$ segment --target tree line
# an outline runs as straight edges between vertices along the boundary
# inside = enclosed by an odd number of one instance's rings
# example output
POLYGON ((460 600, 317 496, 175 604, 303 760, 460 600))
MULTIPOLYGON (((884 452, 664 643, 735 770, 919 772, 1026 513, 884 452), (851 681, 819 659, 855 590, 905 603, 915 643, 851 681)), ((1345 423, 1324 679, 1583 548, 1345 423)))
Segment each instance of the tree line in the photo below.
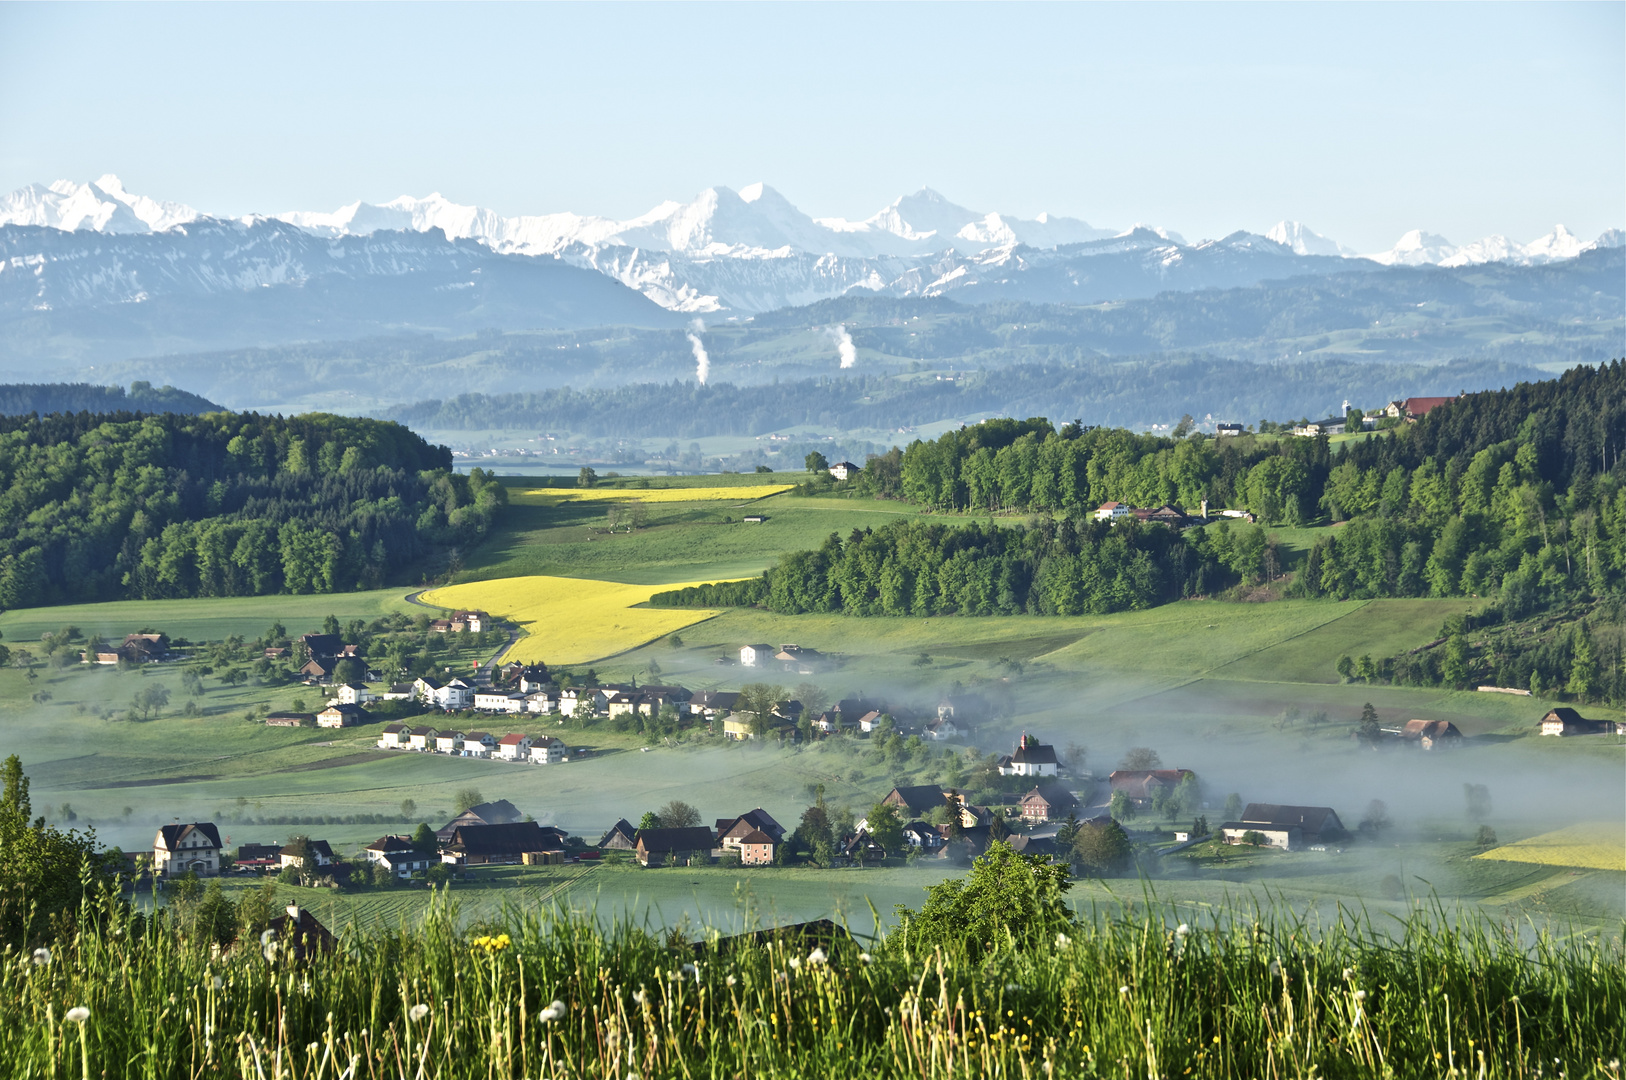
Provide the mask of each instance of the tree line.
POLYGON ((285 418, 252 413, 156 414, 119 413, 0 417, 0 605, 9 608, 94 600, 342 591, 381 585, 389 575, 445 548, 479 541, 506 503, 506 492, 489 474, 474 469, 468 477, 452 472, 450 452, 391 422, 317 414, 285 418))

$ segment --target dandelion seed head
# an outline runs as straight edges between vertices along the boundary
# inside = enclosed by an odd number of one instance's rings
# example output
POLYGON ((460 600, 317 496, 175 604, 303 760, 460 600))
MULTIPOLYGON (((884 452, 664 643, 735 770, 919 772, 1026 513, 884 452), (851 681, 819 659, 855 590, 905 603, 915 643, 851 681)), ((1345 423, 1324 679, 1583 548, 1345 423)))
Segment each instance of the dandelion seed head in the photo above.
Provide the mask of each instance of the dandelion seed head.
POLYGON ((733 988, 737 983, 737 978, 733 975, 728 975, 725 980, 726 985, 733 988))
POLYGON ((789 966, 792 970, 799 970, 801 966, 801 960, 797 957, 791 957, 788 962, 789 966))
POLYGON ((268 928, 260 934, 260 941, 262 946, 267 945, 274 941, 276 936, 276 930, 268 928))
POLYGON ((554 1000, 538 1015, 542 1023, 551 1023, 563 1018, 566 1013, 566 1008, 562 1001, 554 1000))
POLYGON ((1180 923, 1175 930, 1176 935, 1180 937, 1186 937, 1190 932, 1190 926, 1186 923, 1180 923))
POLYGON ((1356 990, 1354 996, 1357 1001, 1364 1001, 1367 995, 1365 990, 1356 990))
POLYGON ((861 952, 858 957, 862 963, 867 965, 872 962, 872 955, 866 952, 861 952))
POLYGON ((646 992, 642 987, 638 990, 633 992, 632 997, 634 1002, 641 1005, 645 1003, 647 996, 646 992))
POLYGON ((1072 939, 1065 933, 1058 932, 1056 936, 1055 943, 1057 948, 1065 948, 1071 944, 1072 939))
POLYGON ((828 958, 825 952, 820 947, 815 947, 810 953, 808 957, 808 963, 815 965, 821 965, 826 963, 828 958))
POLYGON ((408 1016, 411 1021, 416 1022, 422 1020, 429 1013, 430 1008, 427 1004, 419 1003, 411 1007, 408 1012, 408 1016))
POLYGON ((48 965, 51 961, 52 955, 49 949, 44 947, 40 947, 33 950, 32 957, 32 962, 37 966, 41 966, 48 965))
POLYGON ((1129 991, 1129 987, 1126 985, 1121 985, 1119 988, 1119 993, 1122 995, 1127 995, 1129 991))
POLYGON ((223 989, 225 984, 223 978, 218 975, 212 976, 212 985, 215 990, 219 990, 223 989))
POLYGON ((90 1019, 90 1012, 88 1008, 79 1006, 69 1009, 65 1016, 65 1021, 82 1025, 90 1019))

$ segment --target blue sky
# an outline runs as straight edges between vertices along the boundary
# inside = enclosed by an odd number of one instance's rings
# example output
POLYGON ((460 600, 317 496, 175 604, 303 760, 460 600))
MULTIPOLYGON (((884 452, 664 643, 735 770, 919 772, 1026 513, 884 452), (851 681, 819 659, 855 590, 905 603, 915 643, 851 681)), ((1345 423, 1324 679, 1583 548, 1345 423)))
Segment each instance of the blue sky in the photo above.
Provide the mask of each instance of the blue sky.
POLYGON ((1143 220, 1201 238, 1293 218, 1364 251, 1388 247, 1402 231, 1419 226, 1463 243, 1495 231, 1528 241, 1561 220, 1583 236, 1626 223, 1626 5, 1597 4, 825 5, 154 5, 0 4, 0 187, 117 172, 130 189, 225 214, 323 208, 433 191, 510 214, 565 210, 625 217, 716 184, 769 183, 815 216, 866 217, 898 195, 928 184, 965 206, 1030 216, 1044 209, 1119 228, 1143 220))

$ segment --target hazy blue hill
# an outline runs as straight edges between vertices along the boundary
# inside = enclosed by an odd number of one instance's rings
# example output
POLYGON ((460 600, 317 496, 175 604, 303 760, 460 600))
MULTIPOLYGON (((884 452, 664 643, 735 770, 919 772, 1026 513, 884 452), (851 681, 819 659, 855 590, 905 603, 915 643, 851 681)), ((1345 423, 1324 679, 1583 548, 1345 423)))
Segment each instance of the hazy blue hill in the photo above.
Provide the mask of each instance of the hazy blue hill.
POLYGON ((126 391, 122 386, 104 386, 81 383, 15 384, 0 385, 0 415, 15 415, 89 412, 112 413, 127 411, 192 414, 222 411, 222 407, 201 396, 167 385, 155 388, 149 382, 137 381, 126 391))

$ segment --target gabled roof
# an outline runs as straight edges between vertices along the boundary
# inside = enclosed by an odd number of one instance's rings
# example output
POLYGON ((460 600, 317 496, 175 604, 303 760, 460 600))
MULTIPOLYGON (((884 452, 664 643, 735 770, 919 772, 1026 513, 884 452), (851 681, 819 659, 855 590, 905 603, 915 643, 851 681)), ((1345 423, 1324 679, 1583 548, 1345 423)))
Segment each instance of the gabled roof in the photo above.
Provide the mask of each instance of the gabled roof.
POLYGON ((1036 786, 1020 800, 1025 804, 1031 800, 1040 801, 1051 807, 1068 807, 1078 805, 1078 800, 1067 790, 1058 784, 1042 784, 1036 786))
POLYGON ((1328 807, 1304 806, 1277 804, 1248 804, 1239 820, 1239 824, 1256 826, 1261 825, 1277 829, 1300 828, 1307 838, 1331 829, 1343 831, 1341 823, 1333 809, 1328 807))
POLYGON ((557 828, 542 826, 533 821, 496 824, 461 824, 454 830, 449 845, 465 854, 486 855, 508 855, 560 849, 564 847, 565 833, 557 828))
POLYGON ((487 739, 493 738, 488 732, 480 731, 470 731, 465 734, 465 742, 469 741, 482 742, 487 739))
POLYGON ((636 828, 624 818, 619 820, 599 839, 597 847, 630 847, 635 846, 636 828))
POLYGON ((411 731, 409 725, 401 722, 393 722, 384 726, 382 730, 382 734, 399 734, 411 731))
POLYGON ((408 836, 393 834, 381 837, 367 847, 367 851, 390 852, 414 850, 414 845, 408 836))
POLYGON ((498 740, 498 745, 511 746, 515 746, 528 740, 529 736, 518 733, 508 733, 498 740))
POLYGON ((431 726, 418 726, 410 729, 409 735, 416 737, 428 737, 437 734, 437 729, 431 726))
POLYGON ((498 824, 519 821, 523 816, 516 806, 505 799, 478 804, 463 812, 478 818, 480 822, 488 824, 498 824))
POLYGON ((714 845, 715 839, 711 829, 703 827, 681 827, 637 830, 636 841, 639 847, 646 851, 675 851, 710 850, 714 845))
POLYGON ((738 833, 760 830, 778 838, 784 837, 785 829, 763 809, 759 807, 733 818, 716 819, 716 832, 719 839, 738 833))
POLYGON ((939 784, 895 787, 883 801, 903 806, 912 814, 924 814, 945 805, 944 791, 939 784))
POLYGON ((216 825, 211 822, 163 825, 159 831, 159 846, 165 850, 176 850, 181 841, 195 834, 200 835, 208 841, 213 847, 218 848, 222 846, 216 825))
POLYGON ((1020 745, 1012 755, 1011 759, 1013 764, 1053 765, 1058 764, 1056 753, 1053 745, 1040 743, 1032 746, 1020 745))
POLYGON ((761 845, 764 844, 774 844, 778 842, 771 836, 759 830, 754 830, 740 838, 741 844, 761 845))
MULTIPOLYGON (((306 841, 309 855, 330 859, 335 856, 328 841, 311 839, 306 841)), ((280 854, 287 855, 295 854, 294 845, 290 844, 280 848, 280 854)))

